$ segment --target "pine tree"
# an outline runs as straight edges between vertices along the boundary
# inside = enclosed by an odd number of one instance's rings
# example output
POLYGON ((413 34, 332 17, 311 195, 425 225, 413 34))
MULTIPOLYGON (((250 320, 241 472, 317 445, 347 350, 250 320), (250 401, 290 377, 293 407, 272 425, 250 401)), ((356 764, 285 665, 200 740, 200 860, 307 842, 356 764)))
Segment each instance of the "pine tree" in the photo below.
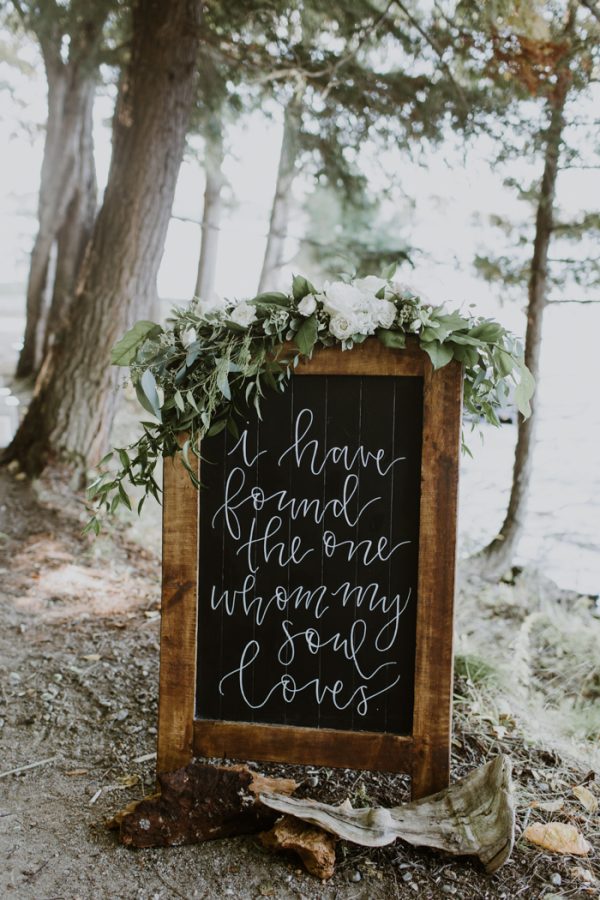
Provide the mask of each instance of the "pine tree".
POLYGON ((42 55, 48 88, 48 111, 38 204, 38 230, 32 250, 27 288, 25 337, 17 368, 17 377, 28 377, 36 373, 42 360, 48 317, 53 330, 64 316, 73 290, 75 276, 91 231, 96 209, 96 182, 93 156, 92 111, 100 64, 107 49, 107 33, 119 8, 119 0, 97 0, 93 3, 84 3, 79 0, 61 3, 56 0, 12 0, 19 23, 37 38, 42 55), (47 284, 52 249, 57 243, 56 284, 47 284), (50 315, 45 300, 46 294, 51 298, 50 315))
POLYGON ((200 34, 200 0, 173 0, 167 5, 158 0, 139 0, 134 9, 130 60, 121 80, 113 126, 113 152, 105 196, 81 270, 72 315, 45 360, 28 410, 3 460, 16 459, 31 476, 40 473, 50 460, 65 459, 81 471, 98 461, 107 446, 117 395, 116 374, 109 364, 110 350, 117 338, 138 317, 156 291, 156 276, 162 253, 195 90, 200 34))
MULTIPOLYGON (((468 21, 470 46, 477 52, 471 54, 472 77, 486 78, 502 115, 501 123, 509 119, 515 138, 513 146, 505 124, 501 129, 500 163, 527 153, 539 161, 540 177, 527 188, 511 179, 507 182, 533 210, 533 231, 528 235, 497 220, 513 244, 504 257, 477 257, 476 266, 483 275, 513 293, 520 288, 527 293, 527 324, 525 340, 525 363, 539 383, 543 317, 552 285, 564 285, 569 279, 588 284, 600 283, 600 268, 595 261, 571 260, 567 268, 562 258, 553 260, 551 248, 563 246, 565 241, 598 231, 600 219, 597 213, 583 215, 577 223, 561 221, 556 201, 557 185, 562 173, 590 152, 582 138, 572 139, 578 101, 587 96, 599 62, 600 17, 589 13, 575 0, 549 5, 532 1, 528 4, 478 8, 471 4, 461 4, 460 11, 468 21), (478 67, 483 59, 484 72, 478 67)), ((504 521, 497 536, 474 559, 472 566, 491 578, 503 573, 511 566, 524 528, 538 416, 538 402, 533 398, 531 417, 519 420, 510 499, 504 521)))

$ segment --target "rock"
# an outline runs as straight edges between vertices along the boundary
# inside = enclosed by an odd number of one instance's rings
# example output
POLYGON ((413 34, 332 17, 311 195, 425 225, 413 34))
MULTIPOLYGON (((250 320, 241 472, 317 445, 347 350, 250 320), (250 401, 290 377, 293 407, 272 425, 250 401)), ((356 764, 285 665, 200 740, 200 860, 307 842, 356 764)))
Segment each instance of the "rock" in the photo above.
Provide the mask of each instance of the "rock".
POLYGON ((333 875, 335 868, 335 850, 336 838, 317 827, 310 826, 290 816, 284 816, 275 824, 271 830, 260 835, 261 841, 265 847, 278 851, 292 851, 297 853, 309 873, 323 880, 328 879, 333 875))
POLYGON ((351 881, 356 883, 361 881, 362 880, 362 876, 360 872, 358 871, 354 871, 356 872, 353 872, 350 879, 351 881))
POLYGON ((551 875, 550 880, 551 884, 555 886, 560 886, 562 883, 562 879, 561 875, 557 872, 551 875))

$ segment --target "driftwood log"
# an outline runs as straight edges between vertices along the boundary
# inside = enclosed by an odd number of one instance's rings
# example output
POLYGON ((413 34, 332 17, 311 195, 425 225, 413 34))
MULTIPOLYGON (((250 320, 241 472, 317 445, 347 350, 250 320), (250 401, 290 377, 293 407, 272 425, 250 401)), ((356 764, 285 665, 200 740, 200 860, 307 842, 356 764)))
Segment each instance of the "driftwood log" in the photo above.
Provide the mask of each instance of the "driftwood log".
POLYGON ((356 844, 373 847, 384 846, 399 838, 414 846, 426 846, 452 854, 476 856, 484 865, 488 873, 493 873, 509 858, 514 842, 514 803, 512 791, 510 760, 501 754, 492 761, 443 791, 420 800, 393 808, 369 808, 353 809, 349 801, 336 806, 269 793, 260 793, 260 802, 272 810, 317 826, 338 837, 356 844))
POLYGON ((143 848, 189 844, 233 835, 255 833, 271 826, 278 815, 258 801, 258 795, 263 792, 276 792, 279 798, 294 791, 298 785, 293 780, 263 777, 244 766, 212 766, 193 761, 188 767, 157 775, 161 792, 130 804, 107 823, 107 827, 118 831, 121 843, 134 847, 143 848))

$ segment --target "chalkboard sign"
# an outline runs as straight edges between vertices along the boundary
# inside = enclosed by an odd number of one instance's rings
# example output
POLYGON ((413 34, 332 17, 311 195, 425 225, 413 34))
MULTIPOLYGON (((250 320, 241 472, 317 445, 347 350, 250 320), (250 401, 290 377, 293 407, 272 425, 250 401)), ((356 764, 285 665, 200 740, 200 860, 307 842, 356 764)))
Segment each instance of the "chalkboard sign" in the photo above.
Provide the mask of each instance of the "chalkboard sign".
POLYGON ((225 432, 203 442, 199 494, 179 461, 165 463, 163 594, 158 770, 177 768, 195 755, 272 760, 410 772, 414 797, 447 785, 449 761, 456 498, 462 373, 455 362, 434 373, 427 357, 415 346, 398 352, 369 341, 351 351, 324 348, 298 367, 285 391, 266 394, 259 418, 253 408, 240 418, 238 436, 225 432))

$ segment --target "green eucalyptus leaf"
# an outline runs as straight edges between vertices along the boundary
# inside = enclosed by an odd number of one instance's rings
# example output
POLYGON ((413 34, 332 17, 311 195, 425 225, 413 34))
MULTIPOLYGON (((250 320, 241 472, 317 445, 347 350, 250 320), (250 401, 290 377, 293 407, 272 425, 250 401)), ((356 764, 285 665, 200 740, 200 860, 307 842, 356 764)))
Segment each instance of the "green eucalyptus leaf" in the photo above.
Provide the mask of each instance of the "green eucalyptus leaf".
POLYGON ((262 306, 268 306, 289 307, 289 296, 281 292, 266 292, 258 295, 252 300, 250 302, 251 305, 262 306))
POLYGON ((200 345, 196 342, 195 342, 189 346, 187 350, 185 364, 188 370, 198 358, 200 354, 200 345))
POLYGON ((305 319, 294 338, 294 342, 302 354, 308 356, 310 355, 317 340, 318 332, 318 322, 316 314, 305 319))
POLYGON ((292 285, 293 299, 298 302, 308 295, 316 293, 314 286, 303 276, 294 275, 292 285))
POLYGON ((422 345, 422 349, 428 354, 435 370, 441 368, 450 362, 453 357, 453 350, 451 346, 442 344, 438 341, 434 341, 432 342, 427 342, 422 345))
POLYGON ((179 390, 176 390, 174 396, 175 403, 178 408, 181 412, 185 412, 185 404, 182 396, 179 390))
MULTIPOLYGON (((468 367, 475 366, 479 356, 479 352, 475 347, 469 346, 455 345, 454 348, 453 354, 456 359, 468 367)), ((453 337, 448 343, 454 343, 453 337)))
POLYGON ((385 329, 381 328, 376 330, 376 335, 378 339, 384 346, 395 349, 403 349, 406 345, 406 335, 402 332, 391 329, 385 329))
POLYGON ((501 337, 504 331, 503 327, 498 323, 490 321, 486 321, 468 330, 469 334, 472 338, 476 338, 481 341, 487 343, 494 343, 501 337))
POLYGON ((494 353, 494 357, 498 371, 502 377, 505 377, 512 372, 516 364, 515 359, 506 351, 500 348, 497 348, 494 353))
POLYGON ((129 366, 135 359, 137 350, 145 340, 159 335, 163 330, 161 326, 151 321, 143 320, 138 322, 121 338, 116 342, 111 351, 111 364, 118 366, 129 366))
POLYGON ((220 359, 217 368, 217 386, 223 395, 227 400, 231 400, 231 392, 228 379, 228 374, 229 364, 227 359, 220 359))
POLYGON ((457 333, 453 333, 451 339, 453 344, 458 344, 468 346, 479 347, 483 347, 483 343, 478 337, 474 337, 470 334, 457 333))
POLYGON ((225 429, 227 423, 227 419, 222 419, 212 424, 208 431, 206 436, 210 437, 215 436, 225 429))
POLYGON ((187 401, 192 407, 196 413, 200 412, 193 394, 191 390, 188 390, 186 394, 187 401))
POLYGON ((421 343, 425 342, 425 343, 433 341, 442 341, 444 337, 437 328, 426 326, 421 331, 419 335, 419 339, 421 343))
POLYGON ((154 375, 150 369, 146 369, 142 375, 141 379, 136 385, 136 393, 139 401, 144 408, 150 413, 155 415, 158 420, 162 422, 159 397, 157 391, 156 381, 154 375))
POLYGON ((519 365, 520 380, 515 390, 515 401, 519 410, 526 419, 531 415, 531 406, 530 401, 535 390, 535 380, 524 362, 520 360, 519 365))
POLYGON ((431 319, 438 323, 446 329, 448 333, 468 328, 469 324, 469 320, 456 311, 449 313, 444 313, 442 308, 434 309, 431 319))
POLYGON ((118 487, 118 492, 121 500, 126 507, 131 510, 132 508, 130 500, 121 482, 119 482, 118 487))

